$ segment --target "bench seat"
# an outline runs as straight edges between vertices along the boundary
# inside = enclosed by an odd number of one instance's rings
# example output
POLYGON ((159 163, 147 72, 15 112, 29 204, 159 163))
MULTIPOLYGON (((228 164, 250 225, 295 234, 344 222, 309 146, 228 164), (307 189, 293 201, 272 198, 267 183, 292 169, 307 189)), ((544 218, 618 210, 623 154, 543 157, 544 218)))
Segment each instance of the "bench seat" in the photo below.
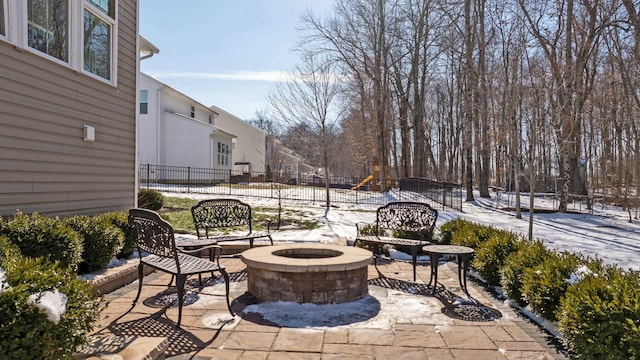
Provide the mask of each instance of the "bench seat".
MULTIPOLYGON (((417 258, 423 246, 429 245, 431 240, 438 214, 438 212, 426 203, 402 201, 397 202, 391 202, 378 208, 376 212, 376 219, 375 223, 369 224, 356 224, 357 230, 357 234, 353 246, 356 246, 359 242, 364 243, 368 243, 397 246, 410 246, 413 269, 413 280, 416 281, 416 274, 417 258), (409 235, 410 234, 418 238, 412 239, 395 235, 395 234, 409 235)), ((379 255, 374 256, 374 264, 377 270, 377 259, 379 255)))

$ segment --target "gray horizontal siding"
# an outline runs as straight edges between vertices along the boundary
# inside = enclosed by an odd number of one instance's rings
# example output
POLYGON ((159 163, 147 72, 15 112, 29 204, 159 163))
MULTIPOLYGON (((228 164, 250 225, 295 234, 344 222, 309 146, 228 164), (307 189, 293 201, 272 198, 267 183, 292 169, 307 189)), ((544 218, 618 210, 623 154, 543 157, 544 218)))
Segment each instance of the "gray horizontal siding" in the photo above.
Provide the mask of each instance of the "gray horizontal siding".
POLYGON ((119 1, 119 24, 117 88, 27 51, 17 49, 12 45, 0 40, 0 146, 0 215, 12 215, 18 210, 28 213, 38 212, 54 216, 97 213, 116 210, 126 210, 134 205, 135 183, 135 151, 136 47, 136 17, 137 1, 119 1), (84 124, 95 126, 96 142, 85 142, 82 138, 84 124))

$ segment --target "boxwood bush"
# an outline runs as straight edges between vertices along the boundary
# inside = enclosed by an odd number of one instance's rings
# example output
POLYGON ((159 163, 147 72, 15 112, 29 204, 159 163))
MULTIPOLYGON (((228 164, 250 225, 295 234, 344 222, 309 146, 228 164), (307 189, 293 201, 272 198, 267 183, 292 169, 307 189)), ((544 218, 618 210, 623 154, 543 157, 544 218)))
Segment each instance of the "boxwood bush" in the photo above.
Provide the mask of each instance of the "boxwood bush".
POLYGON ((133 253, 136 249, 136 245, 134 235, 132 228, 128 225, 128 214, 125 212, 119 212, 110 212, 99 215, 102 219, 108 221, 119 229, 122 233, 122 247, 118 254, 115 256, 120 259, 126 259, 130 258, 133 253))
POLYGON ((472 266, 487 283, 492 286, 496 286, 500 285, 501 277, 500 268, 503 266, 508 255, 517 251, 518 247, 519 236, 511 232, 498 230, 490 232, 488 239, 479 245, 474 258, 471 263, 472 266))
POLYGON ((108 263, 120 252, 124 240, 124 236, 121 230, 115 226, 107 219, 101 216, 96 216, 90 217, 83 215, 78 215, 65 219, 64 222, 81 235, 83 243, 82 261, 79 265, 79 273, 90 273, 105 268, 108 263))
POLYGON ((561 302, 558 313, 559 323, 559 328, 569 348, 579 359, 594 360, 640 359, 640 273, 636 271, 626 272, 610 267, 600 274, 595 273, 570 286, 561 302))
POLYGON ((161 209, 164 204, 164 200, 163 196, 159 191, 151 189, 140 189, 138 193, 138 207, 142 208, 156 211, 161 209))
POLYGON ((15 253, 17 248, 7 240, 0 238, 0 264, 4 286, 0 286, 0 349, 3 359, 70 359, 77 346, 86 342, 86 334, 92 330, 93 323, 99 318, 100 300, 92 296, 92 290, 87 283, 77 278, 75 272, 59 263, 49 263, 43 258, 27 258, 15 253), (64 295, 66 303, 62 305, 44 306, 40 296, 46 292, 53 292, 64 295))
POLYGON ((567 253, 556 253, 552 252, 543 262, 532 268, 525 269, 523 277, 523 284, 522 293, 526 300, 530 305, 533 311, 552 321, 557 321, 556 312, 569 284, 568 280, 577 267, 582 263, 579 257, 573 254, 567 253))
POLYGON ((454 236, 458 232, 459 232, 461 227, 465 226, 470 223, 460 218, 455 219, 447 222, 443 224, 439 227, 440 236, 440 240, 441 244, 451 244, 454 236))
POLYGON ((558 321, 558 328, 569 348, 578 359, 640 359, 640 273, 636 271, 626 272, 614 267, 605 267, 600 260, 587 259, 578 255, 546 249, 542 242, 524 240, 521 236, 513 243, 494 234, 496 229, 458 219, 441 225, 440 231, 443 241, 450 241, 454 244, 470 246, 476 250, 477 259, 472 265, 483 270, 484 276, 490 277, 502 257, 507 253, 499 269, 501 284, 508 297, 521 305, 531 305, 532 310, 550 321, 558 321), (511 252, 503 248, 501 241, 506 241, 506 246, 511 252))
POLYGON ((544 247, 542 241, 530 241, 521 239, 517 246, 518 248, 516 252, 509 254, 500 270, 501 276, 501 287, 507 297, 512 300, 520 306, 526 306, 528 303, 523 296, 522 292, 523 280, 523 276, 525 269, 533 268, 537 266, 550 256, 551 251, 544 247))
POLYGON ((47 259, 52 262, 58 261, 62 267, 69 267, 76 272, 82 259, 81 256, 83 248, 81 236, 62 221, 58 219, 51 218, 35 213, 30 216, 19 212, 15 216, 3 224, 1 232, 17 245, 24 256, 35 258, 42 257, 47 259))
POLYGON ((457 229, 456 231, 452 233, 451 244, 456 245, 467 246, 475 249, 479 248, 481 244, 488 240, 492 234, 496 231, 493 227, 483 226, 468 221, 464 221, 457 229))

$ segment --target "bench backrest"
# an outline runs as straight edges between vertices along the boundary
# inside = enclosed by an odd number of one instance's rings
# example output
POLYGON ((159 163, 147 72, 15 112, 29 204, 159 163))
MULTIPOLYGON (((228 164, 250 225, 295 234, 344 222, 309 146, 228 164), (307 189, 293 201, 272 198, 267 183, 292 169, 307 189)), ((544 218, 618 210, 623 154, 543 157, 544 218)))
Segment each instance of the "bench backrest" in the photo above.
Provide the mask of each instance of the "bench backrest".
POLYGON ((180 267, 178 261, 173 228, 170 224, 160 217, 158 213, 150 210, 136 209, 129 209, 128 222, 133 231, 140 258, 141 260, 143 251, 147 253, 165 257, 169 257, 175 260, 179 272, 180 267))
POLYGON ((376 222, 376 233, 380 234, 383 229, 418 233, 423 241, 430 238, 434 230, 438 214, 437 210, 425 203, 415 202, 391 202, 377 209, 376 222))
POLYGON ((252 232, 252 217, 250 205, 236 199, 211 199, 207 200, 203 200, 199 202, 191 208, 192 218, 199 238, 200 236, 200 229, 205 229, 206 232, 208 229, 228 227, 248 226, 249 232, 252 232))

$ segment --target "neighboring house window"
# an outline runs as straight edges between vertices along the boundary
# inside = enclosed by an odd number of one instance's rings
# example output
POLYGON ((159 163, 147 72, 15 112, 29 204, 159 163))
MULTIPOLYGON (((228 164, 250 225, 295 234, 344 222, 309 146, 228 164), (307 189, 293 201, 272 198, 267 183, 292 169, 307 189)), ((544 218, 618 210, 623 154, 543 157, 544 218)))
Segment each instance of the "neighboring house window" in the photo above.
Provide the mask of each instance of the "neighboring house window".
POLYGON ((193 119, 195 116, 195 107, 193 106, 191 106, 191 110, 190 115, 193 119))
POLYGON ((208 117, 208 122, 209 124, 213 124, 213 118, 210 114, 208 117))
POLYGON ((140 90, 140 105, 139 103, 140 114, 148 114, 148 90, 140 90))
POLYGON ((218 165, 228 165, 229 163, 228 155, 229 153, 229 146, 225 144, 218 142, 217 144, 218 148, 217 161, 218 165))
POLYGON ((149 112, 149 90, 140 90, 140 114, 148 114, 149 112))
POLYGON ((28 38, 28 46, 65 62, 69 61, 68 57, 69 21, 69 8, 67 0, 27 0, 27 6, 28 12, 27 16, 28 24, 27 30, 28 38))

